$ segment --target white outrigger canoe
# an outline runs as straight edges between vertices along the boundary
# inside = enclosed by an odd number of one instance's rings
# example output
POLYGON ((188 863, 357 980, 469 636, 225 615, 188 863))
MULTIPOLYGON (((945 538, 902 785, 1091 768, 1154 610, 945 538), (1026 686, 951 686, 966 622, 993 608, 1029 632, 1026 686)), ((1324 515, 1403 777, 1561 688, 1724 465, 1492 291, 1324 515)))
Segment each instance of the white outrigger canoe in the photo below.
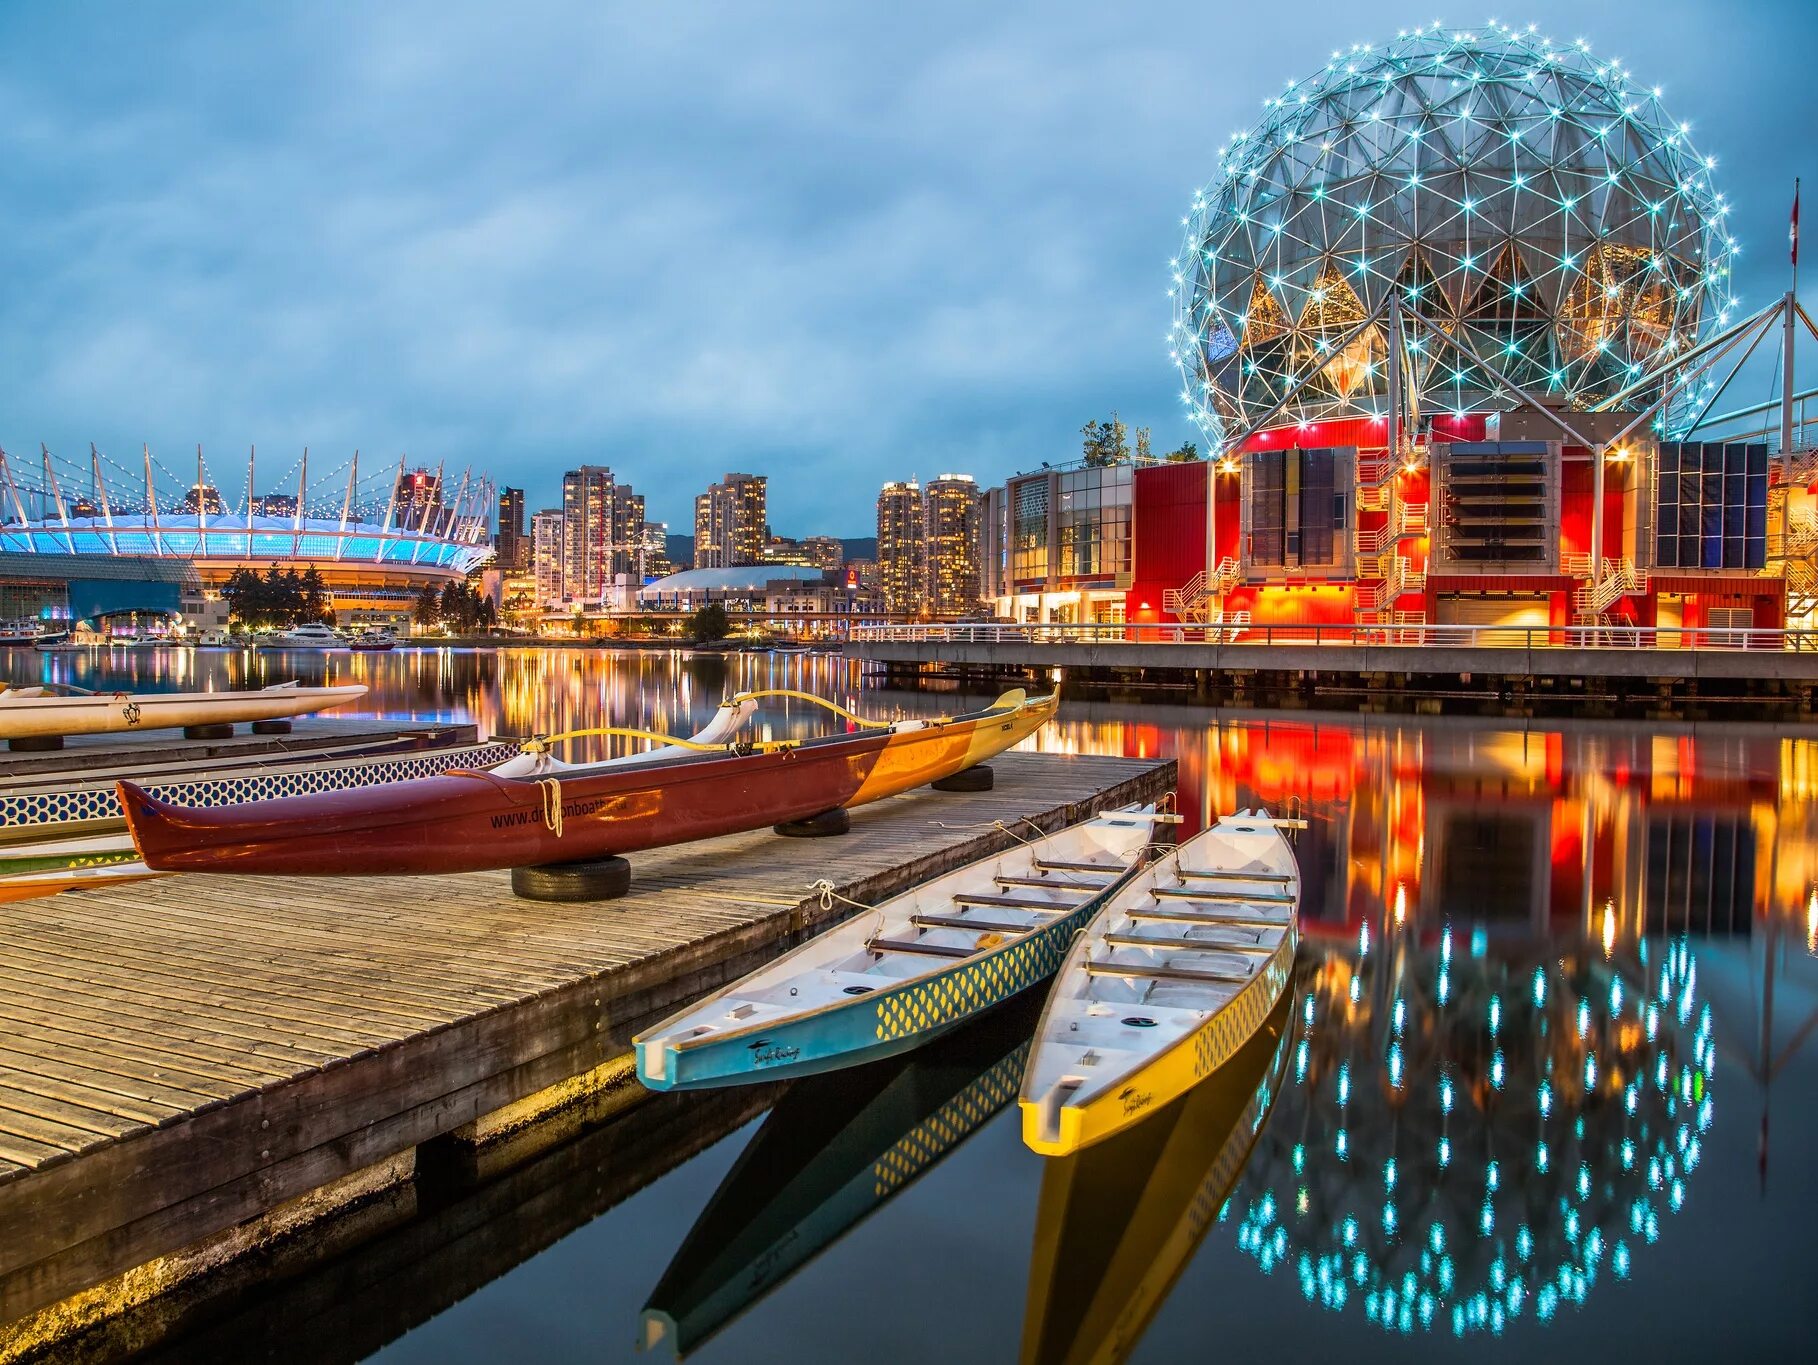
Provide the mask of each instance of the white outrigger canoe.
POLYGON ((1280 828, 1285 824, 1257 811, 1223 817, 1121 886, 1069 950, 1038 1028, 1021 1090, 1024 1142, 1042 1155, 1065 1155, 1108 1137, 1168 1104, 1225 1063, 1257 1031, 1287 987, 1298 939, 1300 868, 1280 828))
POLYGON ((854 916, 732 985, 722 988, 635 1038, 638 1075, 647 1087, 658 1090, 696 1089, 814 1074, 892 1056, 918 1047, 1053 974, 1073 937, 1141 864, 1159 824, 1177 819, 1148 806, 1107 813, 955 870, 854 916))
POLYGON ((337 706, 364 696, 368 689, 362 684, 307 688, 291 682, 252 691, 166 694, 93 693, 44 686, 0 689, 0 739, 112 733, 290 718, 337 706))

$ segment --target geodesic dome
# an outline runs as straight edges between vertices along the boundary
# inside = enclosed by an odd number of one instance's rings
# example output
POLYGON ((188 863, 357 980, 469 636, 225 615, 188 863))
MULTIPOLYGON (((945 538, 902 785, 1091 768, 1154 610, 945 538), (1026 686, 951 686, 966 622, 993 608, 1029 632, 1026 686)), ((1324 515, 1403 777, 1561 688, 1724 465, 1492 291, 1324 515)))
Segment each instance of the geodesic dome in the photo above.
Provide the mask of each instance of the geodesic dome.
POLYGON ((1582 408, 1619 390, 1694 343, 1702 325, 1726 322, 1733 307, 1725 203, 1683 125, 1666 118, 1658 91, 1637 87, 1619 60, 1595 60, 1588 48, 1493 24, 1480 30, 1417 28, 1384 47, 1358 46, 1266 102, 1266 117, 1220 150, 1220 179, 1193 200, 1182 253, 1174 263, 1172 354, 1183 376, 1183 399, 1212 443, 1233 440, 1267 413, 1323 360, 1332 359, 1279 414, 1281 423, 1385 412, 1387 332, 1383 322, 1358 330, 1394 289, 1408 307, 1475 350, 1476 362, 1409 322, 1406 384, 1423 411, 1506 409, 1514 404, 1503 380, 1582 408))

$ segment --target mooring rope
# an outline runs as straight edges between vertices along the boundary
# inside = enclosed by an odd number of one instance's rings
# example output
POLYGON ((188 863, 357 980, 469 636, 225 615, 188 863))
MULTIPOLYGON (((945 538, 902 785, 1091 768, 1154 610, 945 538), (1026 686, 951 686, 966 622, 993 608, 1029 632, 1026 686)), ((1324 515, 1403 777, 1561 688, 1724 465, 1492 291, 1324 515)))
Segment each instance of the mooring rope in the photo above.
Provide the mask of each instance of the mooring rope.
POLYGON ((846 897, 838 893, 833 882, 826 878, 821 878, 810 884, 808 888, 819 899, 819 908, 823 911, 830 911, 836 901, 857 909, 870 909, 869 905, 846 897))
POLYGON ((564 822, 562 810, 562 795, 560 779, 552 777, 547 779, 539 779, 537 783, 542 802, 542 812, 544 823, 559 840, 564 834, 564 822))

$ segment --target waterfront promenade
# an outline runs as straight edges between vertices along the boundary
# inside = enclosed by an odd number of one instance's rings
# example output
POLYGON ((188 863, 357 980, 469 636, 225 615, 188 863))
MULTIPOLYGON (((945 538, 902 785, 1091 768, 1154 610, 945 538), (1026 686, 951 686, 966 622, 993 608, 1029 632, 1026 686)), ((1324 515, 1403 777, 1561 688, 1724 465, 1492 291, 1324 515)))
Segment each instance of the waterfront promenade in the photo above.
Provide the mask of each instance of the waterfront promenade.
POLYGON ((178 1278, 232 1228, 237 1245, 257 1245, 259 1219, 304 1216, 410 1175, 421 1151, 479 1148, 560 1105, 632 1087, 626 1051, 639 1028, 849 913, 841 898, 867 903, 1010 844, 1017 829, 1054 829, 1102 809, 1173 790, 1174 763, 1014 753, 995 759, 996 790, 977 794, 908 793, 854 813, 852 834, 835 840, 783 840, 763 831, 637 855, 632 895, 615 902, 557 906, 514 899, 506 873, 371 880, 179 877, 10 905, 0 938, 0 1224, 13 1231, 0 1249, 0 1323, 112 1280, 66 1318, 117 1310, 178 1278), (810 889, 825 878, 836 898, 810 889))
POLYGON ((927 667, 980 675, 1037 674, 1059 669, 1072 683, 1157 683, 1182 687, 1205 699, 1283 683, 1359 691, 1405 700, 1476 693, 1513 700, 1516 693, 1544 703, 1547 693, 1581 702, 1590 692, 1638 696, 1662 712, 1709 700, 1747 700, 1809 715, 1818 683, 1818 632, 1783 630, 1667 630, 1626 627, 1320 626, 1166 627, 959 623, 860 627, 853 632, 847 655, 901 678, 927 667))

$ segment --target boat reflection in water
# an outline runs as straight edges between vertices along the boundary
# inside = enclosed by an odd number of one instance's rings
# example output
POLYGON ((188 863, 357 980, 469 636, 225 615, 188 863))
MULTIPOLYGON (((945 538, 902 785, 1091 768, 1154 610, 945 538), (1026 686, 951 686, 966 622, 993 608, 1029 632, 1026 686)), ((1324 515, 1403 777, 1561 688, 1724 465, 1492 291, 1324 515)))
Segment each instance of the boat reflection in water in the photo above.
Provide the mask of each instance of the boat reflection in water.
POLYGON ((1388 1331, 1498 1332, 1526 1314, 1544 1322, 1569 1303, 1581 1305, 1602 1275, 1625 1279, 1684 1201, 1712 1115, 1711 1074, 1715 1053, 1709 1008, 1696 1003, 1694 958, 1683 940, 1639 940, 1607 955, 1603 944, 1532 940, 1492 946, 1480 930, 1461 943, 1447 926, 1425 934, 1395 932, 1374 945, 1367 927, 1353 940, 1305 948, 1295 1007, 1301 1032, 1281 1098, 1228 1210, 1240 1245, 1265 1271, 1297 1275, 1304 1298, 1337 1312, 1356 1311, 1388 1331))
POLYGON ((1031 990, 958 1032, 901 1057, 799 1081, 790 1087, 743 1151, 697 1220, 646 1303, 639 1348, 669 1346, 679 1358, 693 1351, 921 1176, 1015 1099, 1044 993, 1031 990))
POLYGON ((1254 1036, 1222 1067, 1176 1101, 1106 1141, 1044 1164, 1021 1354, 1024 1365, 1123 1361, 1131 1351, 1220 1213, 1269 1114, 1291 1056, 1292 1003, 1300 992, 1290 989, 1254 1036))

